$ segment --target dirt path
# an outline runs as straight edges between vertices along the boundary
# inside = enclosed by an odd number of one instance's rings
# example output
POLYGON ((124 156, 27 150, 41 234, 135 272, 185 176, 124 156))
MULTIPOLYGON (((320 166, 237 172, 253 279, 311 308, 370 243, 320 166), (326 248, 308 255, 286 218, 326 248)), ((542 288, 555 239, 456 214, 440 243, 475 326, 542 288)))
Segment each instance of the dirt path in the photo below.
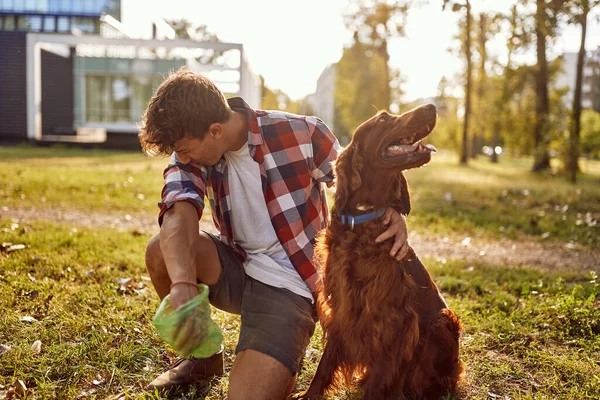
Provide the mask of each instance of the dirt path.
MULTIPOLYGON (((475 263, 479 261, 491 264, 502 264, 515 266, 530 265, 548 269, 563 268, 574 270, 593 270, 600 271, 600 250, 590 250, 558 242, 540 244, 531 240, 513 240, 503 239, 495 241, 483 240, 475 238, 451 238, 431 235, 423 231, 410 231, 410 243, 421 257, 435 257, 439 259, 463 259, 475 263)), ((0 212, 0 219, 11 219, 15 222, 50 221, 89 227, 110 227, 123 231, 137 231, 143 233, 153 234, 159 232, 155 214, 150 213, 130 214, 113 214, 54 208, 50 209, 21 208, 11 209, 3 208, 0 212)), ((216 232, 211 223, 201 222, 201 228, 211 232, 216 232)))

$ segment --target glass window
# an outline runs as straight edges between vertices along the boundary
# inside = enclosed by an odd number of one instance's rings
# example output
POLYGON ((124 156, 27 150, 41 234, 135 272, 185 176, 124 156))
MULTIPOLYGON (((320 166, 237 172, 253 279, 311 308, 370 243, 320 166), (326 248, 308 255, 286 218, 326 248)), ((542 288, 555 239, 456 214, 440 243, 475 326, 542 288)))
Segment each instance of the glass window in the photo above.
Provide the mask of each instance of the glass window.
POLYGON ((6 10, 8 11, 13 9, 13 0, 0 0, 0 9, 6 10))
POLYGON ((12 10, 15 11, 24 11, 24 5, 25 5, 23 1, 18 1, 18 0, 12 2, 12 10))
POLYGON ((151 76, 137 75, 133 77, 134 82, 133 87, 133 94, 131 111, 130 118, 131 121, 139 121, 153 93, 153 79, 151 76))
POLYGON ((86 118, 87 122, 106 122, 106 105, 107 101, 106 90, 106 76, 98 76, 88 75, 86 78, 86 89, 85 93, 86 99, 86 118))
POLYGON ((13 16, 5 16, 4 19, 4 25, 3 29, 7 31, 11 31, 15 30, 15 17, 13 16))
POLYGON ((30 30, 33 31, 38 32, 42 30, 42 17, 38 15, 39 16, 32 16, 28 17, 29 22, 30 26, 30 30))
POLYGON ((71 28, 75 28, 81 30, 82 32, 93 33, 95 32, 95 24, 93 20, 89 18, 74 17, 73 19, 72 17, 71 24, 72 22, 71 28))
POLYGON ((58 11, 63 12, 69 12, 71 9, 71 1, 69 0, 59 0, 58 11))
POLYGON ((58 17, 58 22, 57 31, 60 32, 68 32, 70 29, 70 21, 68 17, 64 17, 60 16, 62 17, 58 17))
POLYGON ((129 78, 121 76, 110 77, 110 90, 111 88, 110 107, 111 121, 116 122, 129 122, 130 120, 131 86, 129 78))
POLYGON ((55 32, 56 30, 56 20, 54 16, 45 16, 44 19, 44 23, 43 30, 46 32, 55 32))
POLYGON ((48 9, 51 12, 58 12, 59 10, 59 1, 61 0, 49 0, 48 9))
POLYGON ((22 31, 26 31, 30 30, 30 24, 28 20, 28 17, 23 16, 19 16, 18 18, 17 16, 17 30, 22 31))
POLYGON ((33 11, 37 10, 37 7, 36 0, 26 0, 21 2, 25 3, 24 4, 24 7, 25 11, 33 11))

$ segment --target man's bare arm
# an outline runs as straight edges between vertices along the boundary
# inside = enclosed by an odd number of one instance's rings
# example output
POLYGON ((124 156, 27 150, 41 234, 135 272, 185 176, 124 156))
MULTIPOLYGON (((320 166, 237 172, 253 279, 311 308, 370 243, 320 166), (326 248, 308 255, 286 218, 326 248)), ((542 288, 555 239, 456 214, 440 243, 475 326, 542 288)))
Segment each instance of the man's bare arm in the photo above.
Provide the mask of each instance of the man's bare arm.
MULTIPOLYGON (((195 246, 199 238, 199 230, 198 215, 194 206, 185 202, 177 202, 171 209, 164 214, 163 221, 160 232, 160 246, 171 282, 185 281, 190 282, 197 282, 195 246)), ((171 301, 174 308, 181 306, 198 294, 198 289, 191 285, 181 284, 173 287, 171 291, 171 301)))

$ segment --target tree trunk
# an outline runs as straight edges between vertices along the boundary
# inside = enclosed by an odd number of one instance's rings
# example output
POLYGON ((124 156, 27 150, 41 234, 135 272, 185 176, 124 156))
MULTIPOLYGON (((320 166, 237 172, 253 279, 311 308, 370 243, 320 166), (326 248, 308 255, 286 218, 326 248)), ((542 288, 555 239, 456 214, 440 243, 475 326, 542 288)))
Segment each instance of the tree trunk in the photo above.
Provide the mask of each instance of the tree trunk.
POLYGON ((585 48, 588 11, 585 9, 582 15, 581 25, 582 29, 581 34, 581 45, 578 55, 575 90, 573 105, 573 109, 571 125, 570 140, 569 165, 570 179, 572 183, 576 183, 578 169, 578 162, 580 146, 580 131, 582 104, 582 90, 583 72, 585 57, 585 48))
POLYGON ((485 142, 485 135, 486 131, 485 127, 488 115, 487 111, 482 105, 486 90, 487 72, 486 74, 487 53, 486 49, 487 35, 487 15, 483 12, 479 14, 478 49, 480 59, 477 88, 477 100, 478 104, 475 123, 476 123, 476 128, 473 134, 473 145, 471 148, 470 157, 474 159, 481 153, 481 144, 485 142))
POLYGON ((465 91, 465 111, 463 129, 462 152, 459 164, 466 165, 468 160, 468 136, 469 120, 471 112, 471 97, 472 71, 471 48, 471 22, 472 24, 471 8, 469 0, 466 0, 466 34, 465 47, 467 66, 467 79, 465 91))
POLYGON ((534 172, 540 172, 550 168, 550 161, 547 147, 548 141, 549 115, 548 74, 548 68, 546 54, 546 24, 545 5, 544 0, 537 0, 536 21, 536 47, 538 71, 536 77, 536 119, 534 136, 535 144, 534 164, 532 170, 534 172))

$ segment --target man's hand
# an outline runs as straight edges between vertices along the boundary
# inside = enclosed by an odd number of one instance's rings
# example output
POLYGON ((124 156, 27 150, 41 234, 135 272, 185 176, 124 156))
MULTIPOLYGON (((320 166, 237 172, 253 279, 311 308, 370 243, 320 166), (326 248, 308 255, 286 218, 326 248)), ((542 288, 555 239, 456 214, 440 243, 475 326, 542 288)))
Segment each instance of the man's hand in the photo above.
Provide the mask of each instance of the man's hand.
POLYGON ((389 228, 376 238, 376 242, 382 242, 394 236, 395 240, 390 253, 390 255, 399 261, 407 255, 409 250, 407 226, 406 224, 405 217, 392 208, 388 208, 382 219, 383 223, 389 228))

